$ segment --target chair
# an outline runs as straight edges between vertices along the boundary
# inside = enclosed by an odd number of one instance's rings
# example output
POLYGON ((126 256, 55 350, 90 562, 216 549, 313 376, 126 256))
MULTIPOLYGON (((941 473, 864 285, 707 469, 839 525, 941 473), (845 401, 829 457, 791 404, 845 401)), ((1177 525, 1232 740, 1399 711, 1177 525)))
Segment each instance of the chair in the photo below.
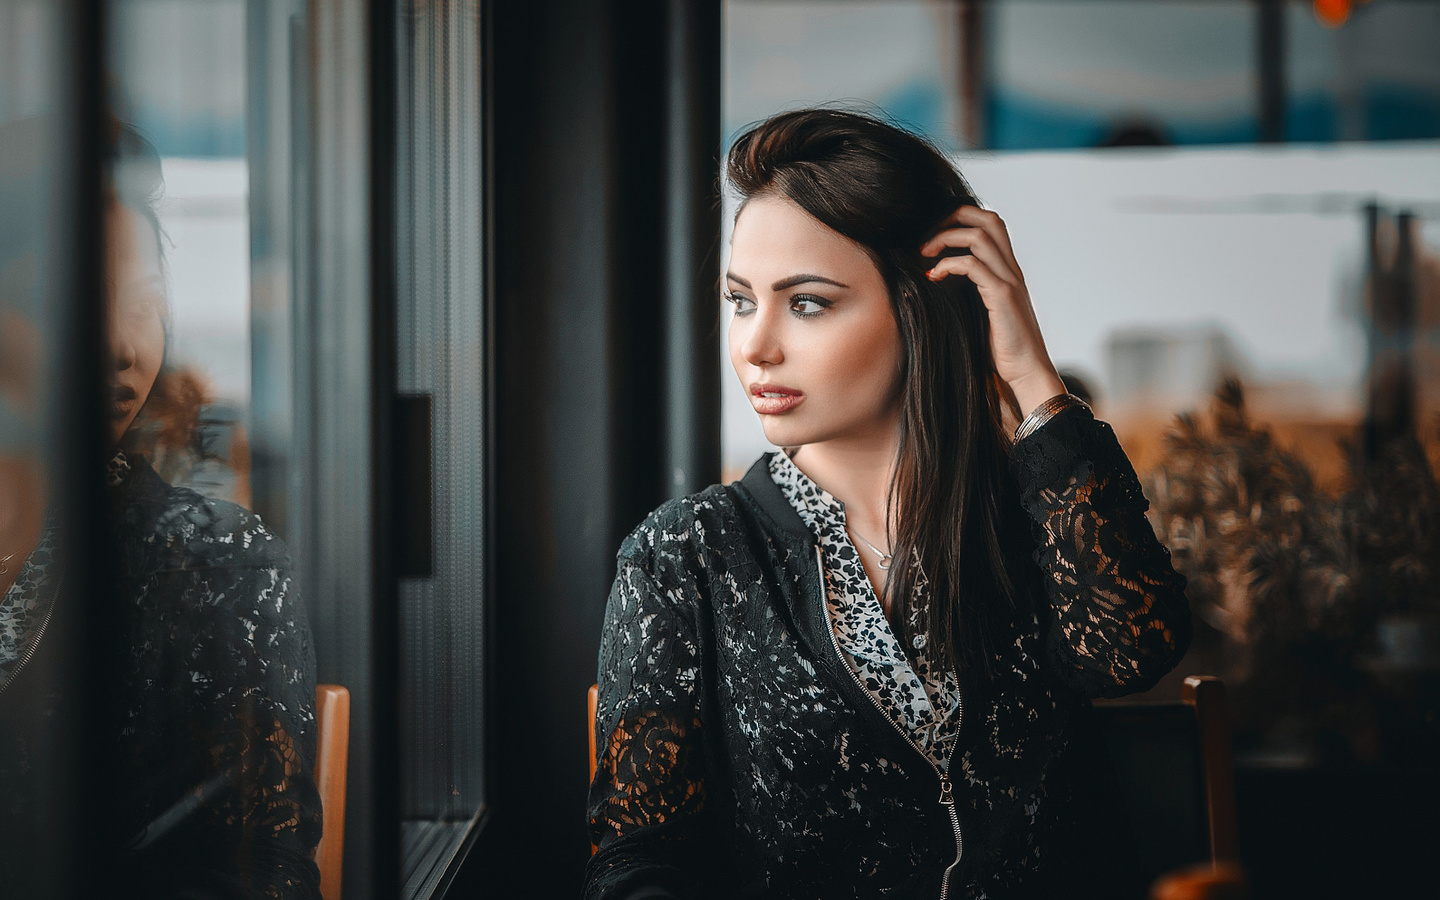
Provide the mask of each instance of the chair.
POLYGON ((595 730, 595 723, 597 711, 598 684, 592 684, 587 692, 588 702, 589 742, 590 758, 589 769, 591 782, 593 782, 597 767, 597 751, 595 730))
POLYGON ((345 813, 350 707, 350 696, 347 689, 339 685, 319 684, 316 691, 317 751, 314 779, 320 796, 324 822, 324 830, 315 852, 315 861, 320 872, 320 889, 323 900, 340 900, 345 813))
POLYGON ((1215 865, 1205 864, 1163 876, 1150 888, 1150 900, 1247 900, 1250 896, 1248 884, 1239 866, 1233 863, 1215 865))
POLYGON ((1203 862, 1215 870, 1232 868, 1239 862, 1229 719, 1224 682, 1214 676, 1192 676, 1185 678, 1181 702, 1096 703, 1095 712, 1101 738, 1108 750, 1119 782, 1120 796, 1132 830, 1134 856, 1145 884, 1203 862))
MULTIPOLYGON (((589 742, 589 765, 590 783, 594 781, 597 768, 597 759, 596 730, 595 726, 597 709, 598 684, 592 684, 587 693, 588 702, 589 742)), ((592 843, 591 848, 593 854, 598 847, 592 843)))

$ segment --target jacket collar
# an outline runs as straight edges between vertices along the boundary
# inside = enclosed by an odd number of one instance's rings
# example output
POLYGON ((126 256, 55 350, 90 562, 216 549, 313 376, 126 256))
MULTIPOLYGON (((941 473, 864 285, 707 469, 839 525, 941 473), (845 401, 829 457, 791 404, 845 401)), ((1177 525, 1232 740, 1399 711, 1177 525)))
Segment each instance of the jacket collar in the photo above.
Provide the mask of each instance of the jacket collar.
POLYGON ((759 507, 783 533, 792 538, 802 540, 808 545, 815 543, 814 536, 780 489, 771 478, 769 465, 773 452, 763 454, 750 468, 740 483, 751 496, 759 507))

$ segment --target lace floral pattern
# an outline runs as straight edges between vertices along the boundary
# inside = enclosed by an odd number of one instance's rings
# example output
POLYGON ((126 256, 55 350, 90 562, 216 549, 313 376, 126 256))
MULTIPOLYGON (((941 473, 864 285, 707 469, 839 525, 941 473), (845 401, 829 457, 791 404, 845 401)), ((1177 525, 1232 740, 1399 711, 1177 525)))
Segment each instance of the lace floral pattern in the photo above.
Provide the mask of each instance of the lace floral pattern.
POLYGON ((1149 663, 1156 658, 1178 658, 1190 641, 1190 619, 1183 601, 1185 579, 1174 570, 1168 550, 1157 539, 1145 515, 1148 505, 1132 467, 1102 465, 1120 449, 1111 427, 1082 409, 1059 414, 1040 429, 1046 440, 1025 439, 1012 452, 1012 467, 1028 474, 1022 481, 1021 501, 1033 522, 1037 546, 1033 556, 1042 573, 1057 627, 1050 631, 1048 648, 1053 663, 1090 696, 1112 697, 1147 689, 1158 679, 1149 663))
MULTIPOLYGON (((112 489, 118 578, 116 596, 122 605, 123 650, 115 683, 111 752, 125 774, 116 833, 130 844, 125 859, 127 884, 137 895, 318 899, 318 871, 311 858, 321 832, 320 800, 312 776, 315 758, 314 661, 305 613, 296 594, 284 545, 252 512, 164 483, 142 459, 122 457, 106 469, 112 489)), ((0 735, 0 782, 23 778, 24 754, 14 755, 0 735)), ((0 704, 26 703, 28 671, 18 676, 0 704)), ((78 640, 77 632, 47 633, 38 644, 35 664, 51 643, 78 640)), ((22 802, 7 796, 6 809, 22 817, 28 815, 22 802)), ((57 614, 65 609, 65 596, 53 601, 57 614)), ((75 702, 56 695, 45 702, 75 702)))
POLYGON ((312 775, 315 757, 314 658, 304 611, 296 596, 286 549, 257 516, 240 507, 164 484, 146 465, 121 484, 121 565, 131 641, 123 683, 139 687, 120 722, 120 751, 138 772, 166 766, 162 786, 134 799, 135 834, 151 823, 179 796, 218 777, 227 783, 211 803, 153 845, 157 849, 194 848, 191 865, 227 873, 243 890, 243 897, 318 898, 318 871, 310 858, 321 834, 320 805, 312 775))
MULTIPOLYGON (((824 548, 772 476, 773 456, 758 463, 742 482, 670 502, 651 515, 623 544, 602 635, 596 732, 599 757, 589 796, 590 830, 598 849, 587 870, 586 897, 599 900, 650 888, 685 897, 934 897, 956 853, 955 836, 935 772, 856 683, 843 654, 836 654, 815 547, 824 548)), ((1119 831, 1097 821, 1098 811, 1112 799, 1103 763, 1083 727, 1089 698, 1146 689, 1177 663, 1189 643, 1189 615, 1180 578, 1151 530, 1132 470, 1109 429, 1079 408, 1063 411, 1012 449, 1011 468, 1035 534, 1012 575, 1029 600, 1011 620, 991 678, 956 672, 966 709, 950 772, 964 836, 964 857, 950 885, 952 897, 1072 896, 1114 893, 1125 843, 1119 831)))

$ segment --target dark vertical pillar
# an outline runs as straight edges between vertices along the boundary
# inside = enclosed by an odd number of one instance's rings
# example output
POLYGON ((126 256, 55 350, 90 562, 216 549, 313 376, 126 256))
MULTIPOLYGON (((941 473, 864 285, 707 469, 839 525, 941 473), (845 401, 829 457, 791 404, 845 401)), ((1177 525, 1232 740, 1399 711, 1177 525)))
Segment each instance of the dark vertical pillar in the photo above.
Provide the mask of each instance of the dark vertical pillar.
POLYGON ((1285 142, 1286 133, 1286 75, 1285 0, 1256 0, 1257 4, 1257 83, 1259 98, 1259 141, 1269 143, 1285 142))
POLYGON ((619 541, 674 489, 690 490, 717 478, 719 420, 714 252, 720 225, 713 197, 719 139, 719 4, 648 1, 608 3, 553 1, 490 5, 492 93, 495 382, 491 652, 486 778, 489 820, 454 890, 499 895, 566 896, 578 891, 589 846, 584 821, 588 761, 585 690, 595 677, 600 628, 619 541))
POLYGON ((104 475, 109 439, 103 387, 108 380, 111 350, 107 334, 104 190, 108 149, 114 138, 106 110, 107 4, 101 0, 72 0, 58 18, 63 38, 60 91, 55 104, 62 112, 57 144, 66 160, 55 185, 58 203, 56 251, 48 262, 56 271, 45 299, 56 303, 53 322, 58 404, 55 441, 58 506, 65 527, 59 538, 63 557, 84 562, 67 567, 64 601, 79 609, 81 652, 66 655, 58 691, 61 723, 49 734, 61 740, 53 747, 42 748, 60 758, 37 760, 42 775, 73 777, 73 783, 53 782, 59 814, 45 824, 58 825, 55 836, 70 832, 74 851, 43 862, 55 863, 51 897, 89 897, 108 889, 120 837, 115 826, 120 819, 118 761, 103 750, 113 743, 112 729, 118 704, 115 673, 120 671, 123 619, 112 588, 115 574, 109 501, 104 475))
POLYGON ((396 477, 398 452, 413 435, 401 435, 397 427, 416 424, 397 415, 399 404, 397 374, 397 192, 397 25, 399 0, 372 0, 350 20, 351 40, 367 47, 363 67, 365 112, 351 106, 352 115, 363 124, 367 159, 358 160, 353 176, 368 180, 368 208, 354 212, 369 223, 365 256, 369 264, 368 381, 364 385, 371 402, 370 457, 371 554, 373 597, 369 621, 371 644, 371 729, 367 735, 371 757, 372 849, 369 896, 381 900, 401 895, 401 804, 400 701, 401 697, 399 559, 406 542, 402 509, 419 502, 400 493, 406 485, 396 477))
POLYGON ((960 51, 961 136, 966 147, 973 149, 987 146, 987 116, 989 97, 986 69, 984 23, 982 0, 958 0, 960 51))
POLYGON ((721 133, 721 3, 690 0, 667 0, 668 32, 665 50, 665 299, 666 309, 666 456, 667 495, 680 496, 697 491, 716 481, 721 467, 719 332, 719 258, 720 210, 718 190, 721 133))
POLYGON ((72 860, 86 859, 87 865, 56 874, 79 887, 76 897, 102 890, 112 874, 120 837, 119 764, 101 749, 111 746, 119 702, 115 674, 121 671, 124 621, 114 595, 115 559, 112 546, 111 513, 104 475, 109 439, 103 393, 109 374, 111 351, 108 337, 105 271, 105 190, 108 151, 116 137, 109 121, 107 96, 108 8, 99 0, 68 3, 65 29, 72 41, 67 61, 69 132, 63 137, 69 153, 71 231, 65 238, 74 268, 64 276, 70 282, 54 295, 64 299, 68 315, 61 318, 60 417, 60 501, 67 533, 61 535, 62 551, 85 564, 67 567, 66 597, 82 608, 83 651, 74 659, 81 678, 83 703, 84 717, 78 728, 84 749, 71 799, 78 849, 72 860))
POLYGON ((489 4, 493 25, 493 110, 495 401, 491 663, 485 794, 491 815, 457 887, 474 896, 561 896, 578 890, 587 847, 582 818, 585 773, 584 686, 594 679, 595 643, 618 529, 616 475, 624 457, 612 436, 618 344, 628 327, 643 332, 652 321, 618 322, 616 293, 622 289, 651 295, 651 284, 621 283, 616 263, 617 247, 640 233, 646 223, 624 223, 618 213, 618 141, 612 24, 607 5, 575 1, 489 4))

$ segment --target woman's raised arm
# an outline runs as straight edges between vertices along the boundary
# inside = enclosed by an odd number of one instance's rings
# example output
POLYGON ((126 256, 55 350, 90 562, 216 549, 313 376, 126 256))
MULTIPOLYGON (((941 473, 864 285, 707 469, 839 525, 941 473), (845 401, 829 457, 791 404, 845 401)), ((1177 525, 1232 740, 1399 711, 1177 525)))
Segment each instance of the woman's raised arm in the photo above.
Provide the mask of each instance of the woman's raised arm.
POLYGON ((1049 601, 1048 648, 1062 680, 1089 697, 1115 697, 1148 689, 1177 664, 1188 647, 1191 635, 1190 612, 1184 594, 1185 579, 1174 570, 1168 550, 1159 542, 1145 514, 1148 505, 1132 467, 1107 423, 1096 420, 1087 408, 1078 405, 1063 410, 1013 447, 1010 461, 1025 511, 1032 521, 1038 544, 1034 557, 1041 568, 1049 601))

